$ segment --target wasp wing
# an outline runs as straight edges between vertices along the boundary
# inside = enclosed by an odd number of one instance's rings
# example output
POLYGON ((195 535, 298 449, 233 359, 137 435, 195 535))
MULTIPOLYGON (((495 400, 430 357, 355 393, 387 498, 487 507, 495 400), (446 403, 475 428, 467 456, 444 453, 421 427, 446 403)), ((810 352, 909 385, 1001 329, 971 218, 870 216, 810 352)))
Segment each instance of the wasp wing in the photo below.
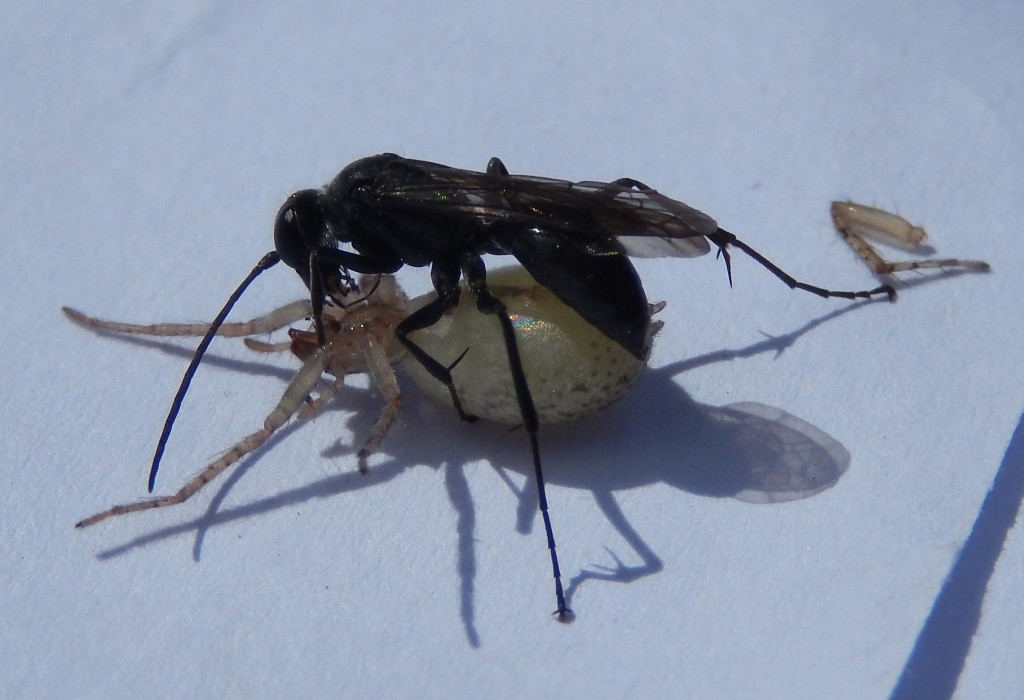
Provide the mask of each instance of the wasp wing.
POLYGON ((380 204, 390 209, 457 218, 470 217, 485 225, 498 224, 558 231, 568 235, 578 235, 601 249, 599 238, 616 238, 629 255, 639 257, 698 257, 711 250, 706 236, 716 233, 718 225, 712 218, 695 209, 652 190, 640 189, 624 184, 586 181, 577 183, 540 177, 483 173, 452 168, 438 164, 403 159, 400 163, 403 172, 379 181, 385 184, 375 194, 380 204))

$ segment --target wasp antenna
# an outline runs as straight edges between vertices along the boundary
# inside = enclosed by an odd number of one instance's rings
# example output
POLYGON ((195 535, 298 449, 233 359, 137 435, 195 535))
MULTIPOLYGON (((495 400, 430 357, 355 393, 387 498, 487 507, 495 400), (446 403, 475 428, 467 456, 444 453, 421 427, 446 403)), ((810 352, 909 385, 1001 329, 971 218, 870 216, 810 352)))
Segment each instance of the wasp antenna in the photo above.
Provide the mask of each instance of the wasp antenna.
POLYGON ((199 344, 187 369, 184 374, 167 416, 157 444, 148 479, 148 490, 152 494, 160 462, 173 426, 193 377, 208 347, 230 311, 254 279, 280 261, 280 256, 275 250, 263 257, 231 295, 224 306, 215 318, 199 344))
POLYGON ((729 232, 719 229, 716 233, 708 236, 711 241, 723 248, 727 245, 733 245, 741 250, 771 272, 792 289, 800 289, 815 294, 824 298, 835 297, 850 299, 866 299, 885 294, 891 301, 895 301, 896 295, 894 288, 889 283, 870 290, 856 291, 841 291, 831 290, 801 282, 797 280, 769 260, 764 256, 729 232))

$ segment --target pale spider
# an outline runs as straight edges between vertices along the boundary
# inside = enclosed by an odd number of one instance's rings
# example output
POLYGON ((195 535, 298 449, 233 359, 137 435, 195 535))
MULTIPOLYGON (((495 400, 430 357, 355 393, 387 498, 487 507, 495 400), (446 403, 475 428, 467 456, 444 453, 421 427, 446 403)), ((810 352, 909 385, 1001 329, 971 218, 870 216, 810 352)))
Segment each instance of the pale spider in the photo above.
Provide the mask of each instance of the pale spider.
MULTIPOLYGON (((394 329, 405 316, 407 299, 392 275, 380 276, 372 294, 364 296, 354 290, 342 299, 347 305, 327 304, 323 316, 328 343, 318 348, 315 331, 290 330, 291 342, 269 344, 245 337, 246 346, 260 352, 277 352, 290 350, 304 362, 286 388, 279 402, 266 418, 262 429, 248 435, 191 479, 173 495, 116 506, 78 522, 75 527, 87 527, 113 516, 183 503, 239 459, 258 449, 294 415, 304 420, 316 415, 337 392, 348 373, 368 372, 386 399, 381 413, 359 452, 359 469, 365 472, 367 456, 379 445, 399 412, 400 392, 393 368, 406 352, 394 336, 394 329), (315 399, 310 398, 326 372, 335 378, 315 399)), ((92 330, 135 335, 162 336, 204 336, 210 325, 166 323, 147 325, 131 324, 96 319, 64 306, 63 311, 74 321, 92 330)), ((304 300, 288 304, 247 322, 222 324, 217 335, 236 337, 264 334, 282 328, 311 314, 311 302, 304 300)))
MULTIPOLYGON (((260 430, 244 438, 170 496, 115 506, 81 521, 75 527, 87 527, 116 515, 181 504, 237 461, 258 449, 294 415, 303 420, 317 414, 340 389, 347 374, 368 372, 386 400, 380 415, 358 453, 359 471, 366 472, 368 456, 378 448, 399 412, 401 395, 394 367, 405 355, 404 347, 396 340, 395 328, 409 313, 433 300, 433 292, 409 302, 392 275, 363 277, 357 290, 324 308, 325 347, 319 347, 315 330, 289 330, 290 342, 268 343, 245 337, 246 346, 258 352, 291 351, 304 362, 260 430), (315 399, 311 398, 325 372, 335 378, 315 399)), ((541 423, 549 424, 578 419, 603 408, 626 392, 639 376, 646 364, 588 323, 518 266, 494 270, 489 276, 490 289, 508 308, 541 423)), ((464 299, 435 325, 411 334, 416 343, 449 366, 464 407, 476 416, 499 423, 519 424, 520 416, 510 370, 498 360, 505 352, 496 318, 477 313, 471 295, 463 293, 464 299)), ((65 306, 64 311, 73 321, 96 331, 155 336, 203 336, 209 324, 131 324, 95 319, 65 306)), ((269 333, 311 315, 309 301, 294 302, 248 322, 222 324, 216 335, 239 337, 269 333)), ((451 406, 449 391, 417 363, 407 363, 411 378, 433 399, 451 406)), ((662 323, 652 320, 646 341, 647 354, 662 323)), ((665 306, 661 303, 649 306, 652 316, 665 306)))

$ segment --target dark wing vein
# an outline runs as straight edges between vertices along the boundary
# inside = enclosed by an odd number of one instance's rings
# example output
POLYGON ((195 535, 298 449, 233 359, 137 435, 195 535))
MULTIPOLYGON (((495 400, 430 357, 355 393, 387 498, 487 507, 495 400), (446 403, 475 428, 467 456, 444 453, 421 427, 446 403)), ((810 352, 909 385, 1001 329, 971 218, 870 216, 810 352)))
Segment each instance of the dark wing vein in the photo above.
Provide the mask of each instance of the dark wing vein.
POLYGON ((503 176, 437 167, 427 181, 399 184, 377 193, 383 206, 442 216, 470 216, 483 223, 509 223, 517 226, 546 228, 587 237, 602 236, 618 238, 629 254, 642 257, 665 256, 699 256, 709 251, 706 236, 718 230, 717 222, 701 212, 652 190, 644 191, 612 183, 567 181, 520 175, 503 176))

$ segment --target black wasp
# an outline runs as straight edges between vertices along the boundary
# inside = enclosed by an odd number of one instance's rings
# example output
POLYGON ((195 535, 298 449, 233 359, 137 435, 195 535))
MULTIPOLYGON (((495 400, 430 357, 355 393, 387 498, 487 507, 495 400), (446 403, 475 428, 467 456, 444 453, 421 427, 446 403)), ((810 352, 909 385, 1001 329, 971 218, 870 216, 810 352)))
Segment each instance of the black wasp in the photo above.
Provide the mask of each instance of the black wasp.
POLYGON ((301 190, 290 196, 278 212, 275 227, 275 251, 266 254, 229 298, 199 345, 172 404, 154 455, 149 481, 151 492, 168 437, 184 396, 205 351, 235 302, 260 273, 282 261, 297 271, 309 289, 319 343, 324 344, 322 313, 327 300, 337 302, 357 288, 351 273, 390 274, 405 265, 430 268, 436 299, 405 318, 395 329, 397 338, 428 373, 446 386, 461 420, 475 420, 462 409, 451 375, 452 366, 444 366, 411 341, 408 334, 435 324, 458 300, 463 276, 480 312, 498 317, 523 423, 530 440, 539 500, 553 569, 558 619, 566 621, 572 616, 565 602, 546 497, 537 437, 538 418, 522 366, 511 321, 503 303, 489 292, 482 255, 512 255, 540 283, 603 333, 643 361, 646 357, 650 310, 637 272, 627 256, 702 256, 714 245, 724 258, 731 282, 730 245, 742 250, 790 286, 826 297, 863 298, 895 294, 888 284, 868 291, 837 292, 799 282, 703 213, 659 193, 638 180, 625 178, 609 182, 577 182, 510 174, 498 158, 491 159, 485 172, 467 171, 387 153, 352 162, 326 188, 301 190))

